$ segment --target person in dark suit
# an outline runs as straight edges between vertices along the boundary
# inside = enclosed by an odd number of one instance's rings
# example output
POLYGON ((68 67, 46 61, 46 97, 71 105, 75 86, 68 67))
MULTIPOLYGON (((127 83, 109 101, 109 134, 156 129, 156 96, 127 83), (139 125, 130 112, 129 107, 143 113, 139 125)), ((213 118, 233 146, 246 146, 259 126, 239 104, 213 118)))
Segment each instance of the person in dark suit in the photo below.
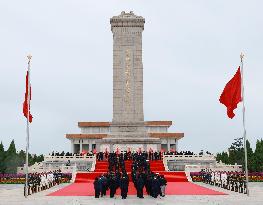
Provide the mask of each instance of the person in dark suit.
POLYGON ((158 176, 154 176, 153 180, 152 181, 152 196, 155 198, 157 198, 158 194, 159 196, 160 190, 160 186, 159 181, 157 177, 158 176))
POLYGON ((98 177, 96 177, 94 183, 93 182, 94 186, 95 194, 95 198, 99 198, 100 193, 100 189, 99 184, 98 177))
POLYGON ((137 197, 141 198, 145 198, 143 197, 143 193, 144 181, 142 176, 141 173, 138 177, 137 181, 136 185, 137 183, 136 189, 137 187, 137 197))
POLYGON ((110 189, 110 198, 113 198, 116 192, 116 186, 117 188, 116 182, 116 178, 113 174, 110 179, 109 187, 110 189))
POLYGON ((126 199, 127 197, 129 182, 129 178, 127 174, 125 173, 124 173, 121 178, 120 181, 120 186, 122 199, 126 199))
POLYGON ((106 196, 107 184, 107 179, 103 174, 101 177, 101 197, 106 196))

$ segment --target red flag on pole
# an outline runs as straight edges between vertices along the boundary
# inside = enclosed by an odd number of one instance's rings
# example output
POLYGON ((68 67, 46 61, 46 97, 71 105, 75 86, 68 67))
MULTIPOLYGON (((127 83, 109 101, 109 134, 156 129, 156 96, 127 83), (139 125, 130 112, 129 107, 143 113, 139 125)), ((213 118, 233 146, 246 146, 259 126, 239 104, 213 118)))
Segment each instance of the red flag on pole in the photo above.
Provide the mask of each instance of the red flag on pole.
POLYGON ((26 81, 26 86, 25 99, 23 105, 23 113, 26 118, 28 117, 28 112, 29 114, 29 119, 28 119, 30 123, 32 122, 32 118, 33 118, 30 112, 30 108, 31 92, 31 85, 30 88, 30 92, 29 101, 28 99, 28 85, 29 87, 28 83, 29 85, 28 80, 28 72, 27 70, 26 81), (29 102, 29 105, 28 103, 29 102))
POLYGON ((233 111, 237 108, 237 104, 242 101, 241 94, 241 77, 240 66, 232 79, 227 83, 220 97, 219 101, 227 107, 227 113, 228 117, 232 119, 235 115, 233 111))

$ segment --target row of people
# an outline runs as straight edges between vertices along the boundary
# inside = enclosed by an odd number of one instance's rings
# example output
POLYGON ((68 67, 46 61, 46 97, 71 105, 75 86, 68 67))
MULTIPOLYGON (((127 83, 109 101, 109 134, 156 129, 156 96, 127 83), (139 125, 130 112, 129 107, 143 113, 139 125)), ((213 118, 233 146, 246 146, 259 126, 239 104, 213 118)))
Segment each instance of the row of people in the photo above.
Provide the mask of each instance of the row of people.
POLYGON ((237 192, 246 194, 247 192, 247 187, 245 178, 245 174, 242 172, 237 172, 217 171, 213 171, 210 169, 204 169, 200 172, 202 180, 205 183, 224 188, 225 189, 237 192))
MULTIPOLYGON (((150 160, 157 160, 161 159, 163 155, 194 155, 194 153, 190 151, 181 151, 179 152, 171 150, 169 151, 165 151, 157 152, 150 149, 148 152, 144 151, 138 150, 140 151, 136 151, 130 152, 132 151, 123 151, 121 152, 117 150, 115 153, 124 155, 124 160, 131 160, 132 154, 137 153, 143 153, 147 155, 147 159, 150 160)), ((66 154, 63 150, 60 154, 60 152, 54 152, 54 151, 49 155, 54 156, 84 156, 82 155, 92 156, 96 155, 97 160, 101 161, 103 160, 107 160, 109 155, 109 153, 108 151, 102 152, 98 152, 94 149, 93 151, 89 151, 89 152, 84 151, 80 153, 74 153, 66 152, 66 154)), ((211 153, 207 151, 208 152, 204 152, 202 149, 199 155, 203 155, 206 154, 211 155, 211 153)))
POLYGON ((28 178, 28 185, 26 190, 26 185, 24 188, 24 195, 25 195, 27 191, 27 195, 29 195, 45 190, 61 183, 62 181, 62 175, 61 170, 56 170, 52 172, 33 173, 29 173, 28 178))
POLYGON ((113 154, 118 156, 119 157, 123 158, 124 161, 129 160, 133 160, 136 155, 139 154, 143 155, 144 156, 146 160, 161 160, 162 158, 162 152, 155 152, 151 151, 147 152, 143 151, 135 152, 127 151, 121 152, 115 151, 117 152, 110 152, 112 153, 106 152, 100 152, 96 153, 96 157, 98 161, 101 161, 108 160, 111 155, 113 154))
POLYGON ((48 155, 53 156, 83 156, 85 155, 90 156, 94 156, 95 153, 91 152, 74 153, 66 152, 66 154, 63 150, 60 154, 60 152, 54 152, 54 151, 50 154, 48 155))
POLYGON ((168 151, 163 153, 165 154, 163 155, 194 155, 194 153, 190 151, 179 151, 181 152, 173 151, 168 151))
POLYGON ((113 198, 115 195, 118 188, 122 189, 121 190, 121 193, 122 199, 126 199, 128 191, 129 182, 129 178, 127 173, 125 172, 109 172, 107 173, 95 178, 94 185, 95 194, 95 198, 106 196, 106 191, 109 190, 110 190, 110 198, 113 198))
MULTIPOLYGON (((173 151, 169 151, 162 153, 165 155, 195 155, 193 152, 189 151, 179 151, 181 152, 173 151)), ((207 151, 205 153, 202 149, 199 153, 199 155, 205 155, 203 154, 209 155, 213 155, 211 153, 207 151)))

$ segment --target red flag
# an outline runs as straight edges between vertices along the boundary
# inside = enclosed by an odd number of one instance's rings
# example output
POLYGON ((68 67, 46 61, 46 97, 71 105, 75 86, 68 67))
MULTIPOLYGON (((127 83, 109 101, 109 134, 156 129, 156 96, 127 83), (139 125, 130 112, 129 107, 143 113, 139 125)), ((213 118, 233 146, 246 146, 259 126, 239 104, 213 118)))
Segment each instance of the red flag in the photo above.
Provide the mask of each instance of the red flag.
POLYGON ((23 105, 23 113, 26 118, 27 118, 28 114, 28 108, 29 110, 29 119, 28 119, 30 123, 32 122, 32 118, 33 118, 30 112, 30 108, 31 92, 31 85, 30 87, 30 91, 29 102, 29 106, 28 103, 27 99, 28 97, 28 72, 27 70, 26 81, 26 86, 25 99, 23 105))
POLYGON ((227 83, 220 97, 219 101, 227 107, 227 113, 228 117, 232 119, 235 115, 233 111, 237 108, 237 104, 242 101, 241 94, 241 77, 240 66, 232 79, 227 83))

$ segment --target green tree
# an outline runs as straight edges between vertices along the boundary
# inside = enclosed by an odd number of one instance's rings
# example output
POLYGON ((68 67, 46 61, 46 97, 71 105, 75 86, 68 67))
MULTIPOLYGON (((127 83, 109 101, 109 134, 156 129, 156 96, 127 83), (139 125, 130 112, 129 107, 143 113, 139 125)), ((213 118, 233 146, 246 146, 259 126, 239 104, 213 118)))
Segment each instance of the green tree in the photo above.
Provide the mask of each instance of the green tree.
POLYGON ((255 171, 254 164, 255 163, 254 160, 254 154, 252 149, 250 145, 250 143, 247 139, 246 141, 247 154, 248 164, 248 170, 251 172, 255 171))
POLYGON ((5 152, 4 147, 2 142, 1 141, 0 148, 0 173, 4 173, 5 171, 5 152))
POLYGON ((44 155, 42 154, 38 156, 37 155, 37 159, 36 162, 40 162, 44 161, 44 155))
POLYGON ((221 161, 226 164, 229 164, 229 157, 227 152, 221 152, 223 153, 218 153, 216 157, 217 162, 220 162, 221 161))
MULTIPOLYGON (((240 165, 244 168, 245 164, 245 155, 243 145, 243 138, 236 138, 229 148, 229 150, 228 148, 229 154, 226 152, 218 153, 216 157, 217 162, 222 161, 223 163, 230 164, 234 164, 236 163, 240 165)), ((249 141, 247 139, 246 144, 247 151, 248 165, 248 171, 251 172, 257 171, 258 172, 262 172, 263 170, 263 140, 261 139, 262 140, 258 140, 257 139, 255 152, 254 153, 249 141)))
POLYGON ((22 166, 23 167, 25 163, 26 159, 26 154, 22 149, 18 154, 19 162, 19 166, 22 166))
POLYGON ((17 172, 17 168, 19 164, 19 158, 16 152, 16 149, 15 144, 13 139, 8 149, 6 152, 5 157, 5 167, 6 165, 5 173, 15 173, 17 172))
POLYGON ((7 151, 6 152, 7 155, 13 155, 17 154, 16 151, 15 143, 14 140, 12 140, 7 151))
MULTIPOLYGON (((24 165, 26 161, 26 155, 25 151, 21 150, 17 153, 14 140, 12 140, 7 151, 4 151, 4 147, 2 143, 2 141, 0 145, 0 173, 16 173, 17 171, 17 167, 20 166, 24 166, 24 165)), ((33 165, 36 162, 40 162, 44 160, 44 156, 42 154, 38 156, 39 155, 33 155, 29 154, 29 166, 33 165)))
POLYGON ((234 139, 234 142, 233 142, 228 150, 229 150, 229 164, 234 164, 236 163, 242 165, 244 168, 244 153, 243 142, 243 138, 238 138, 234 139))
POLYGON ((259 171, 257 172, 263 171, 263 140, 261 139, 262 140, 257 140, 256 145, 256 147, 254 155, 255 171, 259 171))

